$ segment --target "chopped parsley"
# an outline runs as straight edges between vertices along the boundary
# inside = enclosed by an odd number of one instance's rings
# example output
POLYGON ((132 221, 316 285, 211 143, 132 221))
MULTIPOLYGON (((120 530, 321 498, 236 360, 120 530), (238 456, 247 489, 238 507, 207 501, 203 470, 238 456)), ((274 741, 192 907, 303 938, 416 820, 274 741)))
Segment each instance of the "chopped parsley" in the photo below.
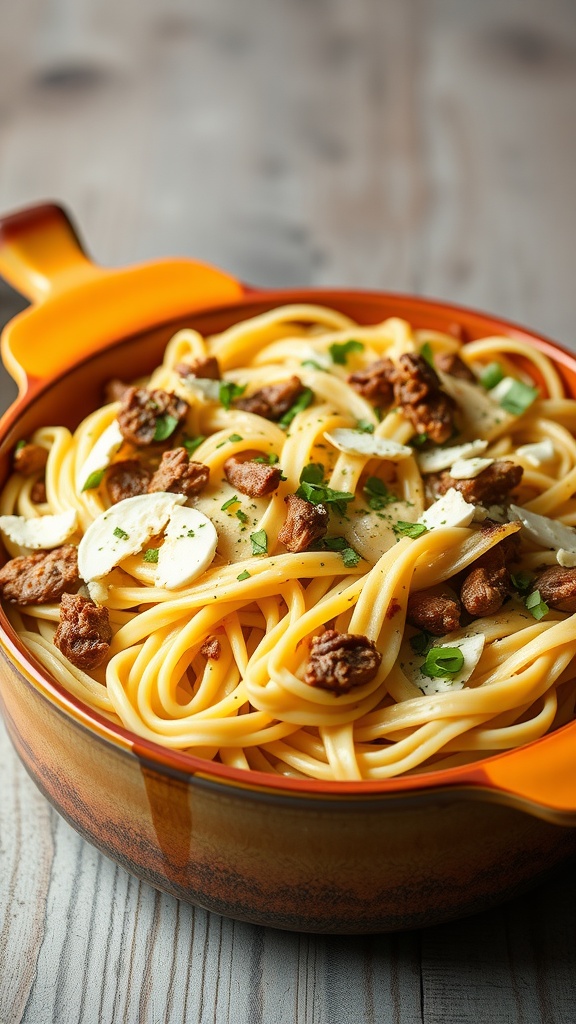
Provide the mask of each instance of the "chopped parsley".
POLYGON ((260 455, 251 460, 257 463, 261 463, 271 465, 277 464, 279 460, 279 456, 274 452, 272 452, 267 455, 260 455))
POLYGON ((237 576, 237 580, 239 581, 243 581, 249 578, 251 574, 246 570, 244 570, 237 576))
POLYGON ((525 595, 530 589, 534 577, 532 574, 523 570, 515 574, 511 574, 511 581, 516 590, 525 595))
POLYGON ((250 538, 252 546, 252 555, 267 555, 267 536, 266 531, 262 530, 257 531, 257 532, 250 534, 250 538))
POLYGON ((365 420, 358 420, 355 428, 363 433, 373 434, 375 429, 374 424, 369 421, 365 420))
POLYGON ((487 365, 480 375, 480 382, 485 389, 489 390, 496 386, 504 377, 504 372, 500 363, 494 361, 487 365))
POLYGON ((413 436, 408 443, 412 447, 416 448, 420 448, 424 446, 429 439, 427 433, 421 433, 413 436))
POLYGON ((345 567, 349 568, 357 566, 360 561, 360 555, 354 549, 350 547, 345 547, 341 552, 341 554, 345 567))
POLYGON ((325 537, 322 542, 322 547, 327 550, 336 551, 344 551, 348 546, 348 541, 343 537, 340 536, 336 537, 325 537))
POLYGON ((311 368, 319 371, 326 372, 326 368, 316 361, 311 359, 308 359, 301 362, 301 366, 311 368))
POLYGON ((391 492, 383 481, 376 477, 372 476, 367 479, 363 489, 368 499, 368 503, 371 509, 378 511, 385 507, 396 500, 396 496, 391 492))
POLYGON ((148 563, 158 563, 159 549, 157 548, 148 548, 144 553, 143 560, 148 563))
POLYGON ((179 423, 179 419, 169 414, 163 414, 157 417, 153 440, 157 442, 161 442, 169 438, 174 432, 179 423))
POLYGON ((199 435, 198 437, 192 438, 185 437, 182 443, 188 453, 190 457, 202 443, 206 439, 204 435, 199 435))
POLYGON ((364 350, 364 344, 357 340, 350 340, 343 343, 335 343, 329 346, 329 352, 333 362, 342 366, 346 365, 348 357, 352 352, 359 352, 364 350))
POLYGON ((304 467, 300 475, 300 485, 296 492, 296 496, 304 499, 316 505, 321 504, 333 504, 340 514, 345 514, 346 504, 354 499, 354 494, 350 492, 340 491, 330 488, 323 483, 324 468, 322 464, 311 463, 304 467))
POLYGON ((505 394, 500 400, 499 405, 511 414, 518 416, 523 414, 536 399, 538 395, 537 389, 518 380, 515 380, 505 394))
POLYGON ((122 528, 116 526, 112 534, 119 539, 125 540, 129 539, 129 534, 125 532, 122 528))
POLYGON ((410 646, 413 652, 418 655, 426 654, 430 647, 432 642, 432 637, 427 631, 420 631, 412 636, 409 641, 410 646))
POLYGON ((434 361, 432 349, 430 343, 426 342, 420 349, 420 354, 423 359, 428 363, 428 365, 434 368, 434 361))
POLYGON ((278 423, 282 427, 288 427, 292 421, 299 412, 303 411, 310 406, 314 399, 314 392, 309 388, 305 388, 300 394, 294 403, 281 418, 278 423))
POLYGON ((215 447, 220 448, 229 442, 238 442, 243 440, 242 436, 235 433, 226 438, 215 447))
POLYGON ((234 496, 230 498, 226 501, 224 503, 221 507, 221 511, 225 511, 229 508, 235 503, 239 501, 238 495, 234 495, 234 496))
POLYGON ((104 475, 105 469, 99 469, 90 474, 82 487, 82 492, 88 490, 97 488, 101 483, 104 475))
POLYGON ((464 663, 464 657, 461 650, 456 647, 431 647, 421 668, 424 675, 437 678, 455 675, 461 671, 464 663))
POLYGON ((240 397, 246 389, 247 385, 238 385, 232 382, 225 381, 220 383, 219 390, 219 400, 226 410, 230 409, 233 401, 240 397))
POLYGON ((239 521, 244 524, 248 521, 249 517, 248 516, 242 509, 238 509, 235 514, 239 521))
POLYGON ((17 452, 19 451, 27 445, 27 441, 25 439, 21 439, 16 443, 14 451, 17 452))
POLYGON ((405 536, 412 538, 417 538, 427 531, 427 527, 421 523, 412 523, 399 520, 393 526, 393 530, 395 534, 405 536))
POLYGON ((535 590, 525 598, 525 605, 535 619, 540 620, 549 612, 549 606, 542 599, 539 590, 535 590))

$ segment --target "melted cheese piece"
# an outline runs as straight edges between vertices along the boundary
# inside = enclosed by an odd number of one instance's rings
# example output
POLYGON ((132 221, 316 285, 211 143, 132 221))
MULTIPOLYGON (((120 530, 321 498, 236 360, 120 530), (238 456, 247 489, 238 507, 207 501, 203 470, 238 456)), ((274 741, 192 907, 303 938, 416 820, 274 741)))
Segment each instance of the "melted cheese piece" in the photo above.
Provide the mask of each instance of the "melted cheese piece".
POLYGON ((472 521, 476 510, 475 506, 465 501, 461 493, 454 488, 450 488, 447 492, 425 511, 418 521, 429 529, 445 526, 455 527, 468 526, 472 521))
POLYGON ((119 428, 118 421, 114 420, 103 432, 97 441, 86 459, 76 471, 76 489, 81 492, 86 483, 93 474, 105 469, 109 466, 113 458, 120 448, 124 440, 119 428))
POLYGON ((159 550, 156 585, 169 589, 177 589, 185 586, 208 568, 214 558, 218 541, 218 534, 212 522, 201 512, 194 508, 177 506, 172 510, 164 536, 164 542, 159 550))
POLYGON ((163 531, 174 508, 187 500, 184 495, 165 492, 156 492, 150 494, 138 495, 118 502, 95 519, 88 528, 78 546, 78 567, 81 578, 86 582, 100 579, 106 575, 125 558, 138 552, 151 537, 163 531))
POLYGON ((380 458, 396 462, 412 456, 414 453, 412 448, 389 439, 379 437, 363 431, 344 428, 335 428, 334 430, 324 433, 324 437, 340 451, 347 453, 380 458))
POLYGON ((77 514, 75 510, 70 510, 63 513, 34 517, 28 519, 22 516, 10 515, 0 516, 0 531, 13 543, 31 550, 50 550, 60 546, 73 535, 77 527, 77 514))

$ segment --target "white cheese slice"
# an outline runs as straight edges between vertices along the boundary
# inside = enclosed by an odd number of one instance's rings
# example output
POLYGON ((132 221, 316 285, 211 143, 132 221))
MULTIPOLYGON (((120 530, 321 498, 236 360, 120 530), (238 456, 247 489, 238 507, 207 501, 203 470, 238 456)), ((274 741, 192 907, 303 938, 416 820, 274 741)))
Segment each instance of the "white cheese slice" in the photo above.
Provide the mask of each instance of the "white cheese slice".
POLYGON ((334 365, 334 364, 328 353, 318 351, 311 346, 303 346, 298 349, 298 356, 302 362, 313 362, 326 372, 330 372, 334 365))
POLYGON ((524 458, 532 465, 537 467, 554 459, 556 452, 553 444, 550 439, 544 439, 543 441, 521 446, 516 450, 516 454, 524 458))
POLYGON ((219 401, 221 381, 208 378, 199 378, 190 375, 182 378, 181 379, 186 388, 200 394, 211 401, 219 401))
POLYGON ((49 550, 61 546, 75 531, 77 527, 77 514, 75 510, 69 510, 59 514, 34 517, 28 519, 22 516, 10 515, 0 516, 0 530, 11 542, 20 546, 34 550, 49 550))
POLYGON ((451 641, 435 642, 430 649, 457 648, 462 652, 464 661, 460 672, 454 675, 442 677, 429 677, 422 672, 422 661, 416 663, 412 660, 405 662, 402 666, 403 671, 420 690, 426 695, 430 695, 462 689, 473 673, 481 657, 485 643, 485 638, 483 634, 479 634, 469 637, 465 637, 451 641))
POLYGON ((494 460, 490 458, 470 458, 466 459, 458 459, 450 468, 450 476, 455 479, 471 479, 476 477, 492 464, 494 460))
POLYGON ((516 382, 515 378, 506 375, 503 379, 498 382, 493 388, 489 389, 489 395, 491 399, 499 404, 505 399, 509 392, 516 382))
POLYGON ((165 492, 157 492, 149 494, 139 495, 122 500, 97 517, 88 528, 79 545, 78 552, 78 567, 81 578, 86 582, 102 578, 125 558, 140 551, 144 544, 154 535, 162 532, 174 508, 186 501, 185 495, 165 492))
POLYGON ((428 473, 439 472, 449 468, 457 461, 481 454, 488 446, 488 440, 477 439, 473 441, 459 445, 443 448, 419 454, 417 459, 419 467, 422 473, 428 473))
POLYGON ((92 474, 105 469, 109 466, 114 456, 120 448, 124 440, 119 428, 118 421, 114 420, 103 432, 84 461, 76 471, 76 485, 77 491, 81 491, 92 474))
POLYGON ((362 431, 344 428, 335 428, 334 430, 324 433, 324 437, 338 449, 342 452, 390 460, 396 462, 412 456, 414 452, 412 448, 389 439, 382 438, 362 431))
POLYGON ((164 536, 164 542, 159 550, 156 584, 167 589, 178 589, 188 584, 209 567, 215 555, 218 541, 218 534, 211 520, 201 512, 194 508, 177 506, 172 510, 164 536))
POLYGON ((88 583, 86 588, 89 596, 94 603, 100 605, 105 604, 107 600, 109 592, 109 588, 104 584, 96 580, 88 583))
POLYGON ((466 502, 461 493, 454 488, 450 488, 447 492, 425 511, 418 521, 423 524, 429 529, 444 526, 454 527, 467 526, 471 523, 476 510, 474 505, 466 502))
POLYGON ((521 521, 525 532, 534 542, 546 548, 557 550, 562 549, 566 552, 576 552, 576 530, 558 521, 545 516, 539 515, 519 506, 510 505, 510 518, 521 521))
POLYGON ((576 552, 566 550, 561 548, 557 552, 557 563, 563 567, 572 567, 576 566, 576 552))

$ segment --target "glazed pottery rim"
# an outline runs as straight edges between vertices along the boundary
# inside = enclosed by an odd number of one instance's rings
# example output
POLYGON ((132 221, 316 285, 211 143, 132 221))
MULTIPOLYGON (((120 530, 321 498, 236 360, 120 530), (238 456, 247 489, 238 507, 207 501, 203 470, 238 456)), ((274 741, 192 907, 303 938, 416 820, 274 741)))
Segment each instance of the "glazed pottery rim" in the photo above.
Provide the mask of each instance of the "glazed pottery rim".
MULTIPOLYGON (((365 798, 380 799, 456 790, 487 799, 499 800, 499 795, 483 775, 483 766, 548 743, 553 745, 556 737, 569 731, 576 733, 576 720, 519 747, 497 751, 462 765, 381 779, 344 781, 298 778, 233 767, 201 758, 191 753, 166 747, 112 721, 66 690, 28 650, 12 626, 4 610, 0 606, 0 650, 10 665, 54 707, 96 738, 174 775, 257 794, 288 798, 365 798)), ((569 368, 576 377, 576 354, 550 338, 521 324, 476 308, 422 295, 371 289, 337 287, 299 287, 265 290, 245 286, 244 294, 231 301, 195 309, 190 314, 166 319, 121 338, 114 339, 97 351, 79 357, 73 364, 53 376, 35 381, 35 386, 18 395, 0 419, 0 447, 4 445, 10 432, 24 411, 39 401, 44 393, 61 384, 83 365, 102 357, 104 353, 127 346, 151 332, 207 316, 231 316, 244 310, 249 317, 251 306, 273 308, 278 304, 333 303, 335 309, 349 301, 381 305, 387 302, 410 307, 421 312, 430 311, 462 321, 471 321, 498 334, 527 341, 552 358, 558 369, 569 368)))

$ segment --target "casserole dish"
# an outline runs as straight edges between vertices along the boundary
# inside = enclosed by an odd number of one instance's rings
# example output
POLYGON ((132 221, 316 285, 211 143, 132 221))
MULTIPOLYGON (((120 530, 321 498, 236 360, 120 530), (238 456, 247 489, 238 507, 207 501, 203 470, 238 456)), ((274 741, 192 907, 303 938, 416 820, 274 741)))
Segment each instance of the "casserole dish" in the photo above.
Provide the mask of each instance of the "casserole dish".
MULTIPOLYGON (((483 909, 522 890, 576 851, 576 726, 574 722, 526 746, 462 766, 374 782, 325 782, 247 772, 164 748, 108 721, 65 691, 27 651, 2 612, 0 697, 9 735, 30 775, 58 811, 90 842, 139 877, 177 897, 240 920, 287 929, 333 933, 374 932, 419 927, 483 909)), ((104 383, 114 377, 128 379, 151 372, 173 331, 187 325, 210 335, 240 320, 283 304, 305 301, 329 305, 366 324, 399 315, 417 326, 446 331, 457 323, 470 339, 500 333, 533 344, 553 359, 570 393, 576 396, 576 359, 544 338, 487 315, 420 298, 381 293, 320 289, 257 292, 219 271, 191 261, 168 261, 116 271, 95 267, 84 254, 67 216, 57 206, 44 205, 19 212, 0 220, 0 273, 33 302, 3 332, 3 360, 19 386, 19 396, 0 423, 1 471, 6 477, 14 445, 41 425, 57 422, 73 428, 99 402, 104 383)))

